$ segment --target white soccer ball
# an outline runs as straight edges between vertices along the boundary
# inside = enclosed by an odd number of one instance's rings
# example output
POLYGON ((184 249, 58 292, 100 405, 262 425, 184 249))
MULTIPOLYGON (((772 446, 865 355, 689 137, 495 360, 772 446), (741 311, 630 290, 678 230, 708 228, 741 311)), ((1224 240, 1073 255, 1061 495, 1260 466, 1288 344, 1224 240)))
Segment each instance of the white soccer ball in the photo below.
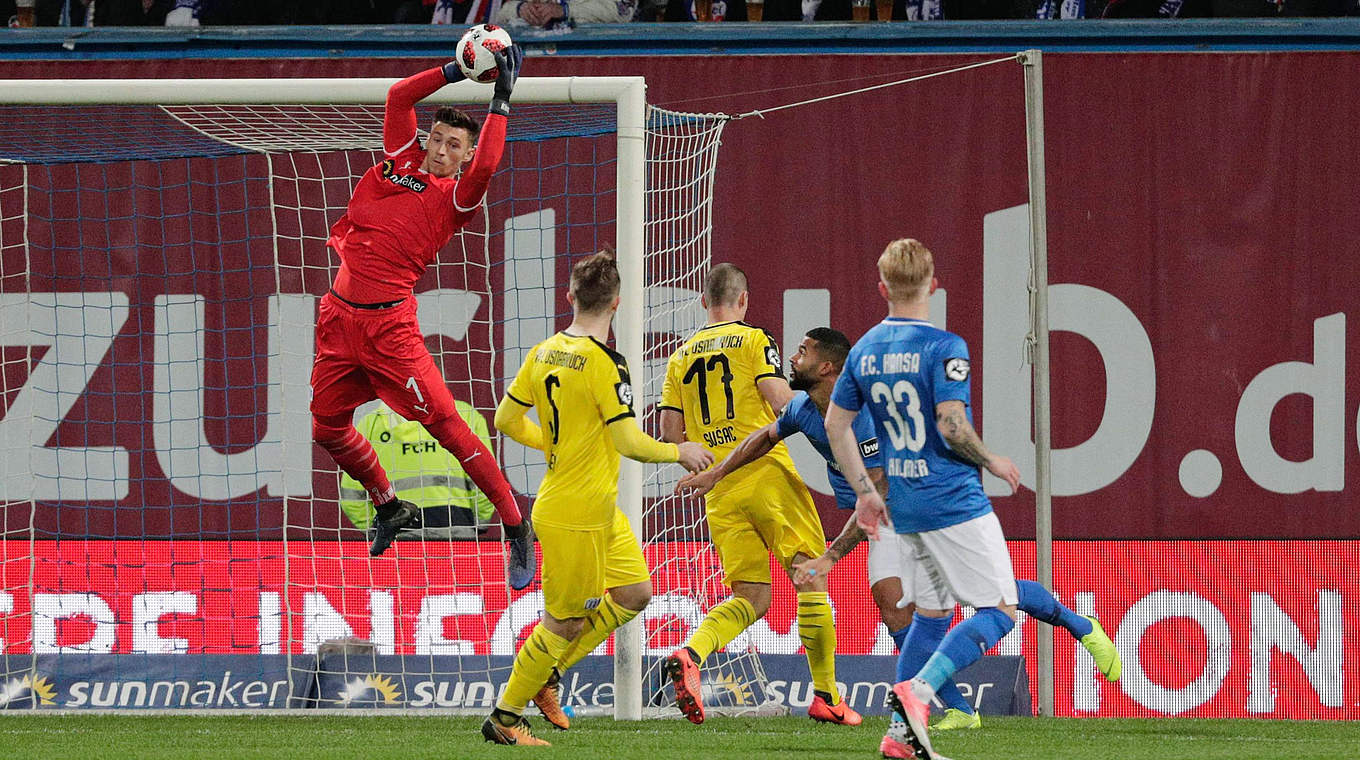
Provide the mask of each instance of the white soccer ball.
POLYGON ((499 73, 493 53, 508 49, 513 44, 510 36, 506 30, 498 26, 490 24, 480 24, 470 28, 457 43, 455 59, 460 69, 467 78, 477 82, 488 83, 495 81, 499 73))

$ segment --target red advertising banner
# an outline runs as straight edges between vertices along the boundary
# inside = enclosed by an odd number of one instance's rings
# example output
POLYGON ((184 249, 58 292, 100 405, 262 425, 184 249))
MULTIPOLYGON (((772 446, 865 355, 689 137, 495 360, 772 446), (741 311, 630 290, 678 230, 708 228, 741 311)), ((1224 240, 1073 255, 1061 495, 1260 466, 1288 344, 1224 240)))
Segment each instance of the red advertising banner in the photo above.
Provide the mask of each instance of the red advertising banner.
MULTIPOLYGON (((24 542, 4 543, 1 654, 62 653, 304 654, 326 639, 351 635, 372 639, 382 654, 510 654, 539 615, 541 596, 534 590, 506 595, 499 544, 397 543, 390 558, 369 560, 361 543, 198 542, 38 541, 31 560, 24 542), (33 569, 38 583, 32 594, 21 591, 33 569)), ((1060 715, 1315 718, 1360 718, 1360 650, 1346 645, 1360 636, 1360 551, 1353 543, 1284 541, 1226 542, 1062 542, 1055 546, 1058 595, 1080 613, 1098 615, 1124 656, 1123 676, 1119 684, 1105 684, 1083 649, 1060 628, 1055 634, 1058 710, 1060 715)), ((667 654, 701 619, 688 564, 705 560, 699 544, 658 544, 647 549, 654 573, 654 602, 642 616, 650 632, 648 654, 667 654)), ((863 546, 839 565, 831 577, 840 655, 892 653, 866 589, 863 546)), ((777 583, 771 612, 736 643, 770 655, 799 653, 793 593, 787 584, 777 583)), ((1026 656, 1032 674, 1038 625, 1022 613, 1019 624, 994 653, 1026 656)), ((1015 541, 1011 546, 1018 577, 1033 575, 1033 544, 1015 541)), ((719 599, 717 586, 704 590, 719 599)))

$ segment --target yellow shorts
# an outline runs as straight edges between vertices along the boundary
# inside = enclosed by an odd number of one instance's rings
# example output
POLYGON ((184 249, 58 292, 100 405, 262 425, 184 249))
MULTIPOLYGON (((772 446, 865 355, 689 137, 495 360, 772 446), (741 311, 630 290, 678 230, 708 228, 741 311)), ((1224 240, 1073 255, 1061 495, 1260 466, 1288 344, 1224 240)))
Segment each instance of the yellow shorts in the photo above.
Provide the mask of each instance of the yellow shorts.
POLYGON ((586 616, 599 604, 606 589, 650 581, 650 574, 639 543, 623 513, 615 508, 613 524, 605 528, 586 530, 564 528, 551 525, 533 525, 540 546, 544 608, 551 616, 559 620, 586 616))
MULTIPOLYGON (((787 571, 796 553, 812 558, 822 555, 826 547, 825 535, 812 497, 798 476, 781 466, 771 464, 752 472, 733 488, 718 495, 709 494, 706 500, 706 510, 711 537, 725 572, 724 583, 729 586, 734 582, 771 583, 770 553, 787 571)), ((753 463, 739 472, 747 476, 745 470, 757 465, 753 463)))

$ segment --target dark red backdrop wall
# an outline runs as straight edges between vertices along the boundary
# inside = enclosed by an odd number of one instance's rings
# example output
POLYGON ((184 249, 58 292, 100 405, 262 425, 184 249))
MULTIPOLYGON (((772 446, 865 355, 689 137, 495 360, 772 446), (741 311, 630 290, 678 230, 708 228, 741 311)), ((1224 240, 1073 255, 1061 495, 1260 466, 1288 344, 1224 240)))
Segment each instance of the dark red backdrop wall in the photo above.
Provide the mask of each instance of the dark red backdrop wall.
MULTIPOLYGON (((1357 468, 1356 417, 1360 362, 1344 360, 1357 344, 1344 322, 1360 285, 1360 228, 1353 182, 1360 170, 1360 103, 1344 94, 1360 91, 1360 56, 1346 53, 1206 54, 1054 54, 1045 59, 1050 283, 1105 293, 1129 311, 1151 347, 1152 373, 1110 374, 1090 333, 1115 318, 1109 307, 1074 316, 1053 339, 1054 443, 1065 450, 1095 437, 1109 398, 1129 398, 1127 383, 1152 383, 1154 394, 1144 441, 1111 483, 1054 500, 1055 533, 1061 537, 1357 537, 1360 521, 1353 494, 1357 468), (1188 493, 1212 478, 1212 461, 1221 467, 1221 481, 1206 497, 1188 493)), ((1021 66, 1011 63, 735 122, 727 128, 718 171, 714 255, 758 272, 750 320, 782 334, 782 291, 793 288, 828 288, 833 324, 855 336, 879 318, 883 308, 873 289, 875 257, 889 239, 907 235, 922 239, 937 253, 940 280, 948 292, 948 327, 968 339, 975 359, 975 404, 984 434, 988 431, 984 333, 1002 326, 984 323, 984 216, 1027 203, 1021 66)), ((644 74, 652 103, 682 110, 745 112, 983 58, 972 56, 863 56, 530 58, 527 75, 644 74)), ((434 60, 213 61, 212 76, 400 76, 434 60)), ((6 77, 196 77, 209 70, 201 61, 6 64, 6 77)), ((1016 539, 1033 535, 1032 494, 1026 490, 996 501, 1006 529, 1016 539)))

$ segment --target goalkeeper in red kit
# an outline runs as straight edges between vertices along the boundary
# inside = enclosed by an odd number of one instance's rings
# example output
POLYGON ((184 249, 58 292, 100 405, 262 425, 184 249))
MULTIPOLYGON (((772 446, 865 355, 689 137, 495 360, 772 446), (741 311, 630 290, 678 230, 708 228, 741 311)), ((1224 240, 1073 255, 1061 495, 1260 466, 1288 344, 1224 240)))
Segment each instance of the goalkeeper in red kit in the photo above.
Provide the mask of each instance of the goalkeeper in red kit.
POLYGON ((522 518, 511 489, 490 451, 464 423, 419 330, 413 287, 443 247, 475 215, 503 153, 510 97, 522 53, 514 47, 495 53, 499 71, 489 111, 483 126, 458 108, 439 107, 425 145, 418 140, 415 104, 446 85, 465 78, 455 63, 424 71, 394 84, 388 92, 383 127, 384 160, 363 174, 343 216, 331 229, 327 243, 342 263, 328 294, 321 299, 316 334, 316 358, 311 379, 314 440, 331 454, 337 464, 367 490, 376 510, 370 555, 382 555, 401 528, 415 521, 419 508, 398 498, 370 443, 354 429, 353 409, 377 397, 405 418, 422 423, 441 445, 458 458, 479 489, 493 501, 511 545, 510 582, 516 589, 529 585, 535 571, 529 526, 522 518))

